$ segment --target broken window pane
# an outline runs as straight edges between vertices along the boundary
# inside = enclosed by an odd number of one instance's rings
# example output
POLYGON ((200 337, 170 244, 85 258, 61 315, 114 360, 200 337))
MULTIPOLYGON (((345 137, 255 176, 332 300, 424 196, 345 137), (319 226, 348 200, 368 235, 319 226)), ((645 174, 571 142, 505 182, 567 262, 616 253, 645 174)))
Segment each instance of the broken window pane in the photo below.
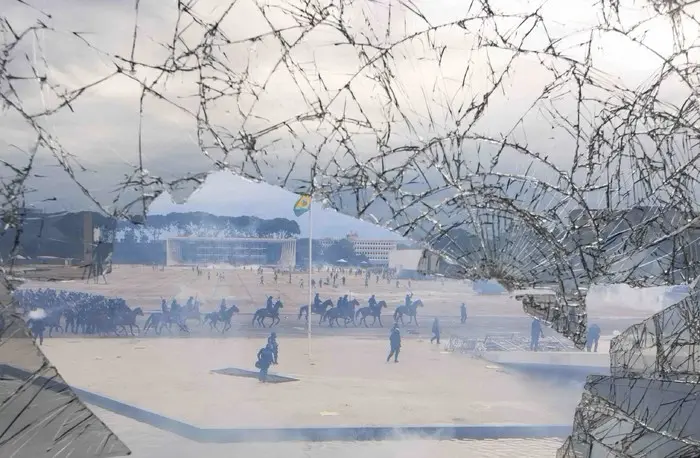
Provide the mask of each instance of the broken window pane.
MULTIPOLYGON (((149 203, 166 191, 180 201, 188 197, 212 170, 224 170, 299 192, 307 192, 341 212, 376 223, 425 244, 445 258, 445 275, 476 280, 494 279, 519 294, 525 312, 539 318, 582 348, 587 338, 586 290, 593 284, 665 285, 689 283, 700 275, 698 195, 698 29, 693 2, 677 0, 639 2, 607 1, 566 8, 525 6, 508 1, 480 1, 454 8, 435 1, 418 8, 407 2, 287 1, 209 2, 192 0, 165 7, 155 0, 106 6, 65 1, 13 2, 0 13, 0 97, 2 101, 1 196, 5 265, 20 258, 24 241, 41 236, 81 244, 82 277, 93 280, 109 273, 116 220, 144 221, 149 203), (89 240, 50 222, 33 234, 23 233, 36 209, 97 211, 106 221, 89 240)), ((622 333, 611 352, 613 377, 673 380, 695 375, 695 299, 686 299, 678 306, 622 333)), ((599 414, 576 419, 579 425, 607 432, 616 407, 593 394, 588 406, 599 414)), ((629 436, 647 427, 631 421, 618 429, 629 436)), ((612 445, 602 438, 592 446, 602 450, 612 445)), ((32 371, 46 364, 38 359, 32 371)))

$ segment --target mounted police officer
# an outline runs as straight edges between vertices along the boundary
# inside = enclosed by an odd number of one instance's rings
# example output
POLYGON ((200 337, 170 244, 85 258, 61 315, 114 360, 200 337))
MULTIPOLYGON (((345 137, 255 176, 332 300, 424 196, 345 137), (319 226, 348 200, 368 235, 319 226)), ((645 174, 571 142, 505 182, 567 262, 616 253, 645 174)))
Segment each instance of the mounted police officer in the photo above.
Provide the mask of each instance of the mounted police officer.
POLYGON ((370 297, 370 298, 368 302, 369 307, 371 308, 375 308, 377 305, 377 301, 374 294, 370 297))

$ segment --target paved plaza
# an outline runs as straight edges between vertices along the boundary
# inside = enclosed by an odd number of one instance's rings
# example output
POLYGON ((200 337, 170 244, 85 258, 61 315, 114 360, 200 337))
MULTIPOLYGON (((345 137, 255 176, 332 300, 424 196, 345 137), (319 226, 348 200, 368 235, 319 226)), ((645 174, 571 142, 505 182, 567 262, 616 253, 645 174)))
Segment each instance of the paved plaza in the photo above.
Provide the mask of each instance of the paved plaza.
POLYGON ((131 458, 191 458, 197 456, 212 458, 229 458, 233 456, 301 458, 354 458, 358 456, 365 458, 385 458, 390 457, 413 458, 451 458, 457 456, 466 456, 470 458, 552 458, 561 444, 561 439, 521 439, 453 441, 417 440, 370 442, 319 442, 315 443, 299 442, 222 444, 205 444, 197 443, 98 408, 91 408, 132 450, 131 458))
MULTIPOLYGON (((223 270, 224 280, 218 280, 214 269, 210 279, 185 268, 166 268, 163 272, 147 266, 117 266, 105 285, 75 281, 49 285, 54 288, 85 291, 125 298, 131 307, 140 306, 148 311, 158 309, 161 297, 183 300, 192 295, 203 301, 202 311, 214 310, 223 296, 242 310, 225 336, 194 324, 190 336, 165 331, 161 337, 93 338, 68 334, 46 339, 43 349, 69 384, 202 428, 298 427, 360 425, 473 424, 570 424, 582 387, 529 377, 494 362, 445 351, 445 345, 429 344, 431 317, 439 316, 443 325, 443 341, 450 335, 478 335, 529 331, 529 321, 519 303, 505 295, 477 296, 467 282, 450 281, 412 281, 410 290, 427 305, 419 311, 420 326, 403 325, 404 342, 399 364, 386 363, 388 326, 393 322, 391 314, 409 289, 407 282, 387 284, 373 280, 367 289, 360 277, 347 276, 345 287, 325 287, 319 291, 323 298, 351 294, 364 302, 373 293, 390 304, 384 315, 385 327, 331 329, 317 324, 318 316, 314 316, 310 359, 304 319, 297 320, 298 307, 307 302, 308 290, 298 285, 305 273, 294 274, 291 285, 283 275, 276 285, 268 272, 263 286, 253 270, 223 270), (213 370, 231 367, 253 370, 257 350, 264 345, 269 329, 254 329, 250 323, 251 315, 270 294, 286 302, 278 332, 280 344, 280 363, 272 371, 300 381, 264 385, 254 379, 216 374, 213 370), (463 325, 458 322, 458 305, 463 301, 469 305, 469 320, 463 325)), ((553 457, 562 438, 453 441, 419 440, 368 442, 201 444, 95 407, 95 411, 131 447, 136 458, 158 456, 181 457, 203 454, 214 457, 236 454, 296 457, 357 456, 445 457, 460 454, 477 457, 553 457)), ((605 335, 638 321, 630 310, 614 309, 600 321, 605 335)), ((607 351, 609 338, 601 341, 601 353, 607 351)), ((47 287, 40 283, 29 283, 26 287, 47 287)))
POLYGON ((253 379, 215 374, 212 370, 227 367, 253 369, 256 352, 265 342, 256 338, 215 339, 211 338, 111 339, 46 339, 43 351, 59 369, 68 383, 157 413, 202 427, 290 427, 299 426, 424 424, 447 423, 475 424, 508 423, 567 424, 580 393, 572 389, 549 387, 544 392, 541 384, 508 372, 486 361, 443 352, 441 347, 420 339, 405 339, 399 364, 386 363, 387 344, 384 340, 343 337, 316 337, 312 342, 312 366, 307 358, 307 339, 288 338, 280 340, 280 363, 272 371, 298 378, 298 382, 264 385, 253 379))

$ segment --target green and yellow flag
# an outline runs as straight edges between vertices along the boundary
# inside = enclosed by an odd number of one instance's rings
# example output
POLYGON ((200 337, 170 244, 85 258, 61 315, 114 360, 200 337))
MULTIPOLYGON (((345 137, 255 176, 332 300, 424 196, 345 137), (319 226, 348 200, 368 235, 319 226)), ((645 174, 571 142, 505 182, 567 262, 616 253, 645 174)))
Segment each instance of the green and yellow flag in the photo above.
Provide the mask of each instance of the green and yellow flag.
POLYGON ((311 206, 311 202, 312 200, 310 195, 305 194, 301 195, 295 204, 293 209, 295 216, 299 217, 310 210, 311 206))

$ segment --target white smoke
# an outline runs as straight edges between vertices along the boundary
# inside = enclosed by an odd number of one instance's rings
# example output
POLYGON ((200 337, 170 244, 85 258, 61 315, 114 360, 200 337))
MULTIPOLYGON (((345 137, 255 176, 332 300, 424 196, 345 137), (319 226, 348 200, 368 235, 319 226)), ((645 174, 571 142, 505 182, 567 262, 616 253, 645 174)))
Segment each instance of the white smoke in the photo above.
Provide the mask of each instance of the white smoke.
POLYGON ((614 285, 592 285, 587 294, 586 301, 589 316, 605 316, 609 314, 610 309, 625 310, 645 314, 653 314, 665 308, 686 298, 689 292, 686 285, 672 287, 662 286, 658 287, 636 288, 623 284, 614 285))
POLYGON ((33 310, 28 313, 29 319, 36 320, 38 320, 43 319, 47 317, 47 314, 45 310, 41 308, 37 308, 36 310, 33 310))

